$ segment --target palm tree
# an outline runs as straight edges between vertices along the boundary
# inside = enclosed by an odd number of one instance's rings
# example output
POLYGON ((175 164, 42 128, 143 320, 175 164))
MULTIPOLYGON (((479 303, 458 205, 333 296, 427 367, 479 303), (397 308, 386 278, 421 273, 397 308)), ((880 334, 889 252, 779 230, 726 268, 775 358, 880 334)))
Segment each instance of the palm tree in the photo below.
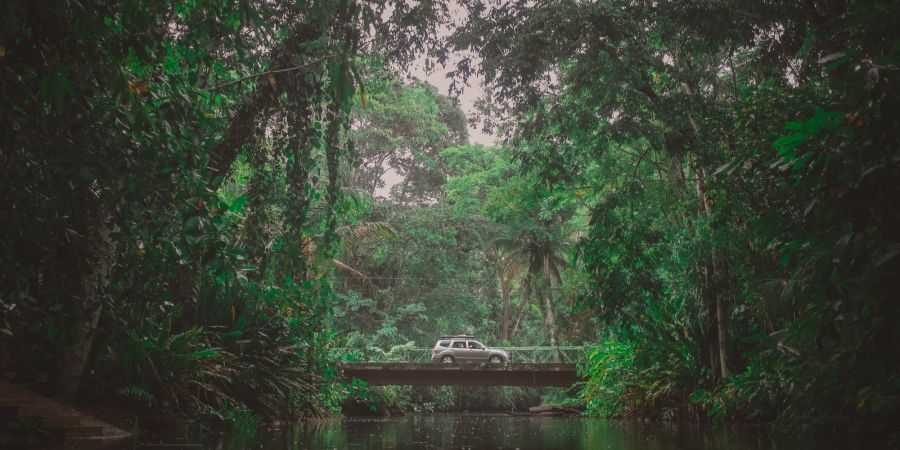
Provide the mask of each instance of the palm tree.
POLYGON ((489 259, 494 262, 497 276, 500 283, 500 291, 502 303, 501 332, 501 341, 508 341, 510 337, 511 296, 515 280, 522 274, 524 268, 520 261, 513 252, 505 252, 501 246, 496 243, 491 250, 491 255, 489 259))
MULTIPOLYGON (((545 324, 549 333, 550 346, 558 346, 557 327, 554 309, 554 300, 553 291, 562 287, 561 269, 568 265, 563 256, 563 240, 550 238, 550 233, 528 233, 518 238, 510 240, 504 239, 496 241, 495 245, 503 249, 508 266, 515 265, 523 269, 524 277, 520 283, 523 293, 513 325, 507 338, 511 339, 515 337, 525 313, 535 293, 540 305, 545 311, 545 324)), ((544 228, 549 232, 549 227, 545 223, 544 228)))
MULTIPOLYGON (((396 236, 396 231, 390 224, 383 222, 364 222, 351 225, 344 225, 336 228, 335 232, 342 246, 359 246, 385 239, 390 239, 396 236)), ((371 280, 364 274, 350 265, 336 258, 332 257, 325 261, 319 262, 333 265, 336 269, 350 274, 368 285, 372 284, 371 280)), ((316 238, 306 238, 303 242, 303 253, 306 257, 309 266, 313 267, 315 262, 320 257, 316 240, 323 236, 316 236, 316 238)))

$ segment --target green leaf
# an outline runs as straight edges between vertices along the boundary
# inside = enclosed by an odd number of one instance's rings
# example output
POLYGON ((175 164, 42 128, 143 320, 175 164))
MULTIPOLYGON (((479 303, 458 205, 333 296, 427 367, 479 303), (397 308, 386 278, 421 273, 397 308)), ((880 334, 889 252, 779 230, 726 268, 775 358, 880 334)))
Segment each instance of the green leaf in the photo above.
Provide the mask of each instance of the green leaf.
POLYGON ((796 133, 789 135, 783 136, 773 142, 772 146, 776 148, 787 150, 794 148, 802 142, 807 139, 807 135, 802 133, 796 133))

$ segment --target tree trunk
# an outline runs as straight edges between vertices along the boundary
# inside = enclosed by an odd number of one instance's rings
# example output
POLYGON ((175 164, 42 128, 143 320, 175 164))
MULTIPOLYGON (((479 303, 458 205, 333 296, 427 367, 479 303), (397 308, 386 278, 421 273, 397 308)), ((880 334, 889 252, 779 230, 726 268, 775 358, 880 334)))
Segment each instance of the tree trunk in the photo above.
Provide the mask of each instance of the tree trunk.
POLYGON ((509 338, 510 298, 510 287, 511 281, 509 276, 504 277, 501 271, 501 295, 503 306, 501 325, 501 340, 506 342, 509 338))
POLYGON ((509 338, 511 340, 515 338, 522 319, 531 301, 532 287, 532 276, 528 275, 523 282, 523 289, 524 287, 523 297, 520 303, 514 323, 509 338))
POLYGON ((275 104, 280 95, 291 85, 298 72, 285 70, 296 65, 296 61, 308 51, 305 44, 320 37, 322 31, 315 25, 302 22, 296 25, 292 31, 292 35, 277 45, 270 54, 270 70, 283 70, 259 78, 253 91, 238 107, 222 137, 211 149, 211 157, 207 166, 209 174, 208 187, 214 190, 223 182, 243 146, 254 136, 257 129, 258 116, 275 104))
MULTIPOLYGON (((211 157, 207 168, 209 172, 206 185, 211 189, 217 189, 225 179, 242 148, 256 136, 261 115, 277 103, 279 98, 289 87, 298 85, 294 79, 298 73, 290 71, 282 71, 258 79, 254 90, 239 106, 220 140, 214 144, 210 151, 211 157)), ((202 258, 198 256, 186 256, 187 263, 178 266, 172 290, 175 302, 181 306, 183 315, 181 323, 187 328, 197 325, 199 311, 198 282, 203 266, 202 258)), ((295 64, 295 59, 308 51, 302 45, 318 36, 319 31, 315 26, 301 22, 294 27, 293 35, 275 47, 271 53, 270 70, 282 70, 295 64)), ((195 249, 200 254, 208 249, 195 249)), ((265 273, 260 269, 260 276, 264 277, 265 273)))
MULTIPOLYGON (((714 245, 711 245, 709 287, 711 288, 714 299, 718 346, 720 373, 723 378, 727 377, 729 372, 728 365, 729 358, 728 341, 727 314, 720 283, 721 277, 719 260, 714 245)), ((706 173, 702 166, 697 161, 696 156, 691 156, 690 162, 695 174, 695 185, 700 205, 710 223, 710 227, 714 231, 713 213, 711 203, 707 195, 705 183, 706 173)), ((685 92, 689 98, 693 98, 701 90, 696 86, 684 81, 683 85, 685 92)), ((688 113, 688 119, 695 136, 700 136, 700 125, 692 115, 688 113)), ((685 63, 689 69, 693 70, 690 59, 684 58, 685 63)), ((676 55, 676 59, 681 59, 684 55, 676 55)))
POLYGON ((716 275, 713 279, 715 292, 715 298, 718 338, 719 350, 719 357, 722 377, 725 378, 729 376, 729 364, 730 354, 729 345, 727 309, 723 293, 719 285, 719 269, 715 250, 712 253, 712 262, 713 270, 716 275))
POLYGON ((551 287, 549 285, 542 289, 543 297, 545 304, 545 325, 549 334, 549 345, 554 347, 558 345, 557 330, 553 308, 553 299, 551 287))
POLYGON ((108 289, 111 270, 115 259, 115 246, 110 236, 110 230, 105 215, 97 214, 98 218, 94 223, 88 222, 82 242, 84 256, 81 271, 70 306, 70 331, 64 339, 58 356, 57 393, 62 400, 70 402, 74 401, 78 393, 88 357, 92 348, 94 333, 97 327, 103 306, 102 297, 108 289))
POLYGON ((703 306, 706 312, 705 329, 706 349, 714 383, 718 382, 720 373, 719 359, 718 328, 716 322, 716 315, 714 295, 711 284, 710 269, 709 265, 703 266, 703 279, 702 292, 703 306))
POLYGON ((543 257, 543 262, 546 281, 544 292, 545 310, 545 324, 548 328, 550 343, 551 346, 557 346, 558 342, 556 334, 556 325, 553 300, 551 275, 549 257, 546 253, 543 257))
MULTIPOLYGON (((726 378, 729 373, 729 354, 727 309, 720 283, 721 276, 720 265, 715 247, 711 244, 708 282, 708 290, 713 297, 711 303, 714 308, 715 323, 717 332, 718 358, 721 378, 726 378)), ((708 198, 704 181, 706 173, 692 158, 696 180, 695 184, 699 202, 710 223, 711 228, 714 227, 712 206, 708 198)), ((713 312, 711 307, 710 314, 713 312)))
POLYGON ((185 255, 183 263, 177 265, 175 278, 172 281, 172 299, 175 304, 181 306, 181 317, 179 321, 182 330, 187 330, 197 325, 199 312, 198 284, 200 259, 193 256, 189 248, 185 255))

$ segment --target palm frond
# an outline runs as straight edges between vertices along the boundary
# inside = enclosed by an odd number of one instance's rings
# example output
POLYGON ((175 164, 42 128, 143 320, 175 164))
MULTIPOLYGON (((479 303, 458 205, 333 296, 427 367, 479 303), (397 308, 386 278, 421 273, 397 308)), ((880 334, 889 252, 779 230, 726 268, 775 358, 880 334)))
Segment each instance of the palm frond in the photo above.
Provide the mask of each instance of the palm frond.
POLYGON ((390 239, 396 237, 397 233, 395 229, 389 224, 385 222, 365 222, 356 224, 340 226, 334 231, 345 244, 353 244, 357 245, 369 243, 380 240, 390 239))
POLYGON ((332 259, 331 261, 337 269, 350 273, 353 277, 358 279, 367 285, 374 287, 372 281, 364 274, 351 266, 336 259, 332 259))
POLYGON ((493 246, 497 249, 504 253, 520 253, 523 247, 523 241, 516 239, 498 239, 493 241, 493 246))

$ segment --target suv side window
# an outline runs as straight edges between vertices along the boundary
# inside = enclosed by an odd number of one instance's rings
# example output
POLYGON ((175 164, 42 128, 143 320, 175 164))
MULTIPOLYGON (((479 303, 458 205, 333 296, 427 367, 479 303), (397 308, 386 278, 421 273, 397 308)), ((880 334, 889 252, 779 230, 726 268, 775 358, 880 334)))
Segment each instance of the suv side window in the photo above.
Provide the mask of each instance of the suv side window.
POLYGON ((468 341, 468 348, 471 349, 479 350, 485 348, 483 345, 476 341, 468 341))
POLYGON ((440 347, 444 347, 445 348, 449 347, 450 343, 450 341, 440 341, 439 344, 440 347))
POLYGON ((465 341, 454 341, 452 347, 455 348, 465 349, 466 348, 466 344, 465 341))

